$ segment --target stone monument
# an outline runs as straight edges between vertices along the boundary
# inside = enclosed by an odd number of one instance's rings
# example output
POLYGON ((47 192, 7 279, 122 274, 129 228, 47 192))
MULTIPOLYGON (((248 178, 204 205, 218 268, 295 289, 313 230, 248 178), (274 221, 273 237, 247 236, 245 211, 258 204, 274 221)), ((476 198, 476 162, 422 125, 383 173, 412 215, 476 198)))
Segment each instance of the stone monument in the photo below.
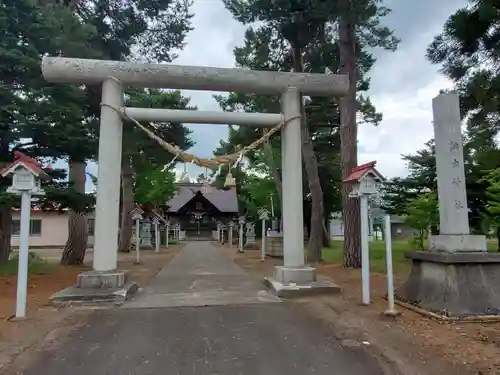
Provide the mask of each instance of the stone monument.
POLYGON ((145 218, 142 223, 140 232, 141 248, 148 249, 152 249, 153 247, 152 242, 151 229, 151 225, 152 227, 151 221, 149 218, 145 218))
POLYGON ((255 239, 255 224, 251 222, 247 222, 246 225, 246 239, 244 247, 244 249, 257 249, 257 245, 255 239))
POLYGON ((450 316, 487 315, 500 315, 500 254, 487 254, 486 238, 482 235, 470 235, 465 180, 459 99, 457 93, 442 93, 433 99, 434 131, 435 139, 439 208, 440 234, 429 238, 429 251, 417 251, 406 254, 412 261, 412 269, 408 280, 396 291, 396 298, 425 309, 450 316))

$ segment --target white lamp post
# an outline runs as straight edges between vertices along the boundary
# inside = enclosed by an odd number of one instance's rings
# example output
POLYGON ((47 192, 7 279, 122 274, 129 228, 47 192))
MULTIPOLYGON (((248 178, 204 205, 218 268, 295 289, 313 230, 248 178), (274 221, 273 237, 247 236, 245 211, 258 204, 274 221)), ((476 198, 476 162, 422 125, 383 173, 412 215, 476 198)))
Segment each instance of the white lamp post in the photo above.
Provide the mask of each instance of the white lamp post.
POLYGON ((378 194, 377 186, 379 182, 385 180, 382 176, 374 167, 377 162, 371 162, 359 166, 353 169, 350 176, 344 182, 354 183, 353 187, 350 194, 350 198, 360 198, 361 234, 361 245, 362 267, 362 302, 365 306, 370 304, 370 270, 369 247, 369 234, 368 211, 368 198, 378 194))
POLYGON ((239 229, 239 252, 243 252, 243 233, 245 221, 245 217, 244 216, 240 216, 238 219, 239 229))
POLYGON ((259 218, 262 222, 262 229, 261 250, 261 262, 265 261, 266 251, 266 222, 269 218, 269 212, 267 209, 263 208, 258 211, 259 217, 259 218))
POLYGON ((160 242, 159 225, 159 221, 158 217, 155 216, 153 219, 152 223, 153 223, 155 231, 155 252, 158 253, 159 253, 160 249, 160 242))
POLYGON ((143 217, 142 216, 142 210, 140 210, 136 208, 137 209, 134 209, 132 213, 132 217, 135 222, 135 226, 136 234, 135 233, 136 239, 136 257, 135 264, 140 264, 140 223, 143 217))
POLYGON ((17 291, 15 318, 20 320, 26 318, 27 289, 29 252, 29 238, 30 222, 31 200, 31 195, 43 195, 45 194, 41 187, 41 179, 47 180, 51 178, 41 169, 41 165, 35 160, 19 152, 15 152, 15 160, 0 173, 3 178, 12 175, 12 184, 7 190, 7 192, 21 196, 20 244, 19 249, 17 291))

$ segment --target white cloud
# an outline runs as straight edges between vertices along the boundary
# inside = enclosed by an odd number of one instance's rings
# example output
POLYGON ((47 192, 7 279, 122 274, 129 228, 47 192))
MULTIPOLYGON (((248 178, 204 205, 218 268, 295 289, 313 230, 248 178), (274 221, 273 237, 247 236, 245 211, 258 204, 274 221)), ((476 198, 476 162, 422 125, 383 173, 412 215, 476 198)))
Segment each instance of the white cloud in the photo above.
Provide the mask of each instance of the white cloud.
POLYGON ((437 76, 435 80, 415 92, 402 95, 395 94, 380 94, 372 98, 377 110, 383 113, 384 118, 380 126, 376 127, 366 124, 360 126, 358 135, 360 151, 359 155, 360 163, 371 160, 378 160, 379 171, 390 177, 403 175, 407 172, 401 155, 411 153, 420 148, 433 137, 432 120, 432 99, 439 94, 439 90, 452 87, 451 83, 445 77, 437 76))

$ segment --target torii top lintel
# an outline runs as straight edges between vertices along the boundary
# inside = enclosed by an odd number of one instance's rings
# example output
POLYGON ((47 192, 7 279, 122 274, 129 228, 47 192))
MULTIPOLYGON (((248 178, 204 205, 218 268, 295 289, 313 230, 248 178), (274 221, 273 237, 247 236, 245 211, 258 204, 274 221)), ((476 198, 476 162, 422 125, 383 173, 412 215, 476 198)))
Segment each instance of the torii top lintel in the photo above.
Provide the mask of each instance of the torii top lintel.
POLYGON ((157 64, 102 60, 56 57, 45 56, 42 60, 42 72, 45 79, 53 83, 99 84, 109 77, 113 77, 119 80, 126 86, 215 91, 235 92, 278 95, 283 93, 288 87, 293 87, 299 90, 303 95, 320 96, 343 96, 348 92, 349 80, 347 75, 283 72, 192 66, 185 66, 166 64, 157 64))

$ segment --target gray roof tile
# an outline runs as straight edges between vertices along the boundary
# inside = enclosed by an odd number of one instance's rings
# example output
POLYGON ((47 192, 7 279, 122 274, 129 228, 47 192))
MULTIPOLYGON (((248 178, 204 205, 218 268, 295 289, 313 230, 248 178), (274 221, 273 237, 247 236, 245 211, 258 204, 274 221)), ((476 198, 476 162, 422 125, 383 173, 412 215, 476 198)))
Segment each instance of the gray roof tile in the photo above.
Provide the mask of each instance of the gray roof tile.
MULTIPOLYGON (((212 186, 211 192, 203 195, 220 211, 223 212, 234 213, 238 213, 238 201, 235 187, 225 190, 220 190, 212 186)), ((169 207, 169 212, 176 212, 192 199, 196 193, 202 189, 203 184, 199 183, 178 183, 177 186, 178 190, 175 195, 167 204, 169 207)))

